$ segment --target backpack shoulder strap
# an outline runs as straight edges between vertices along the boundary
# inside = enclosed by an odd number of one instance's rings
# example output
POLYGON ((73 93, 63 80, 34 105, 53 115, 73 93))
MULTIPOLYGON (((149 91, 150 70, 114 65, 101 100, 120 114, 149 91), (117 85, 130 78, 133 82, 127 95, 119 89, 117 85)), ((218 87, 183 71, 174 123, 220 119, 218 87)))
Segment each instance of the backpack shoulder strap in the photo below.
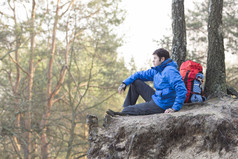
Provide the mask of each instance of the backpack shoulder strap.
POLYGON ((188 75, 190 71, 191 70, 188 70, 185 76, 184 81, 186 88, 187 88, 188 75))

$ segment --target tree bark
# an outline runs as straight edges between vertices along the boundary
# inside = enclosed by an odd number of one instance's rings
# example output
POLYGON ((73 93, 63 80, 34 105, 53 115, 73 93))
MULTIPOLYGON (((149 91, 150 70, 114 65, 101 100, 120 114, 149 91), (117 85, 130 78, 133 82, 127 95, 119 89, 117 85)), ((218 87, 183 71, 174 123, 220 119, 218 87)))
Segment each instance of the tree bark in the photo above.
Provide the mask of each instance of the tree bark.
POLYGON ((47 93, 47 102, 45 110, 45 112, 43 115, 40 125, 41 131, 42 129, 41 140, 41 154, 43 159, 47 159, 48 157, 48 143, 46 131, 47 131, 47 126, 50 115, 50 111, 52 107, 53 103, 53 98, 51 97, 52 83, 52 75, 54 58, 56 46, 56 35, 57 27, 58 23, 59 7, 60 0, 57 0, 57 4, 56 9, 55 18, 53 30, 52 39, 51 49, 49 62, 48 67, 48 74, 47 93))
POLYGON ((223 0, 210 0, 209 3, 209 7, 208 28, 208 51, 207 64, 206 79, 205 90, 206 96, 219 96, 225 94, 226 94, 226 78, 225 63, 224 44, 223 39, 222 20, 223 0))
MULTIPOLYGON (((59 75, 59 79, 57 82, 56 86, 55 86, 53 91, 52 92, 53 68, 54 58, 56 47, 56 36, 58 21, 61 16, 63 16, 63 14, 61 15, 59 15, 59 11, 61 7, 59 6, 60 2, 60 0, 57 0, 57 3, 55 17, 54 25, 53 29, 52 40, 50 55, 48 67, 48 74, 47 93, 47 101, 45 109, 45 111, 41 120, 40 127, 42 131, 41 138, 41 154, 43 159, 45 159, 49 158, 49 148, 47 136, 47 131, 50 115, 51 117, 51 110, 54 102, 54 98, 59 92, 61 88, 64 81, 65 76, 67 71, 68 57, 69 48, 70 44, 67 44, 66 46, 65 57, 65 64, 62 68, 59 75)), ((74 0, 72 0, 69 6, 72 5, 73 1, 74 0)), ((63 13, 65 13, 69 10, 67 10, 63 13)))
MULTIPOLYGON (((20 101, 18 97, 19 95, 19 88, 21 76, 21 74, 19 66, 16 64, 16 77, 15 84, 11 83, 12 89, 12 91, 14 95, 15 99, 14 100, 14 105, 15 103, 14 110, 16 115, 15 119, 15 123, 16 133, 20 135, 21 131, 20 133, 21 122, 20 124, 21 116, 19 112, 19 109, 20 101)), ((20 140, 20 136, 13 136, 13 147, 15 147, 15 150, 18 151, 17 154, 20 154, 21 148, 20 140)), ((13 13, 13 18, 15 26, 15 30, 18 30, 18 23, 16 18, 15 1, 13 1, 13 5, 12 7, 9 1, 8 4, 11 9, 13 13)), ((15 38, 16 43, 15 52, 15 59, 16 63, 20 63, 19 62, 19 60, 18 56, 19 50, 18 49, 20 45, 20 40, 18 35, 17 34, 15 38)), ((10 80, 12 78, 10 72, 9 76, 10 80)), ((11 82, 11 80, 9 81, 11 82)))
POLYGON ((177 62, 179 68, 183 61, 184 63, 186 56, 186 28, 184 10, 184 0, 173 0, 172 3, 172 29, 173 33, 172 48, 172 59, 176 62, 177 62))
POLYGON ((26 141, 26 147, 24 151, 24 158, 26 159, 30 159, 31 157, 31 146, 32 148, 31 139, 31 122, 32 116, 31 118, 32 104, 32 96, 33 78, 34 76, 33 59, 35 47, 34 44, 35 46, 35 7, 36 5, 35 0, 32 0, 32 5, 31 22, 31 29, 30 33, 31 37, 31 45, 29 63, 29 67, 28 84, 28 102, 29 100, 28 109, 25 118, 25 125, 26 131, 25 135, 26 141))

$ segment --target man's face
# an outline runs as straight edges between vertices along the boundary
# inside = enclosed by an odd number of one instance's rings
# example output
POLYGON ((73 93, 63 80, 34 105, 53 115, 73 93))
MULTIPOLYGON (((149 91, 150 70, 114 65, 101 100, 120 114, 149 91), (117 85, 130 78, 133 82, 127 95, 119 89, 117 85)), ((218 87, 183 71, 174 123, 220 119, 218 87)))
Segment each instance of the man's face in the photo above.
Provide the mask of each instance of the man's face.
POLYGON ((153 56, 153 62, 152 60, 154 67, 161 65, 164 61, 165 59, 163 56, 160 61, 159 57, 155 54, 153 56))

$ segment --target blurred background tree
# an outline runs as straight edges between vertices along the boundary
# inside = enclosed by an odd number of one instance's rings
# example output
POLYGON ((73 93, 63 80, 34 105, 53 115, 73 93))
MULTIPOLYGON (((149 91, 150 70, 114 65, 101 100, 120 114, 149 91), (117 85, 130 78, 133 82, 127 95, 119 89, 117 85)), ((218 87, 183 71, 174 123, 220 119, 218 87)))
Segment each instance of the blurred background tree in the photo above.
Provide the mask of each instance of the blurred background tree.
POLYGON ((123 97, 116 95, 117 88, 120 82, 129 75, 129 70, 126 68, 123 60, 118 58, 117 49, 122 43, 122 38, 117 36, 114 30, 123 22, 125 12, 118 7, 120 1, 115 0, 91 1, 84 2, 71 0, 72 1, 54 1, 50 0, 34 1, 22 1, 15 0, 1 2, 2 7, 0 25, 0 42, 1 74, 0 78, 1 106, 0 110, 1 114, 1 126, 0 155, 4 158, 76 158, 85 157, 87 150, 87 130, 85 118, 88 113, 97 114, 102 121, 106 109, 112 106, 120 110, 121 102, 123 97), (32 84, 30 87, 29 80, 32 84))

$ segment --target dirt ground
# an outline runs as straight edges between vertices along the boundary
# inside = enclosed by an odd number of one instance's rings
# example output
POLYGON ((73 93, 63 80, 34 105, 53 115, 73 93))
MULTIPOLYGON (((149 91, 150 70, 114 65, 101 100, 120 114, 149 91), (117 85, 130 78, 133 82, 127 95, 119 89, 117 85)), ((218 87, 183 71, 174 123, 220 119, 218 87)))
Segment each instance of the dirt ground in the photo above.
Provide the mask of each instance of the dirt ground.
MULTIPOLYGON (((228 96, 226 97, 211 99, 202 104, 185 104, 182 109, 178 112, 170 114, 160 114, 141 116, 117 116, 115 117, 105 116, 103 127, 98 126, 97 119, 93 125, 89 123, 89 136, 90 147, 88 151, 88 158, 91 159, 101 158, 116 159, 126 159, 124 158, 136 159, 151 158, 166 159, 236 159, 238 155, 238 100, 228 96)), ((91 116, 95 119, 97 117, 91 116)))

